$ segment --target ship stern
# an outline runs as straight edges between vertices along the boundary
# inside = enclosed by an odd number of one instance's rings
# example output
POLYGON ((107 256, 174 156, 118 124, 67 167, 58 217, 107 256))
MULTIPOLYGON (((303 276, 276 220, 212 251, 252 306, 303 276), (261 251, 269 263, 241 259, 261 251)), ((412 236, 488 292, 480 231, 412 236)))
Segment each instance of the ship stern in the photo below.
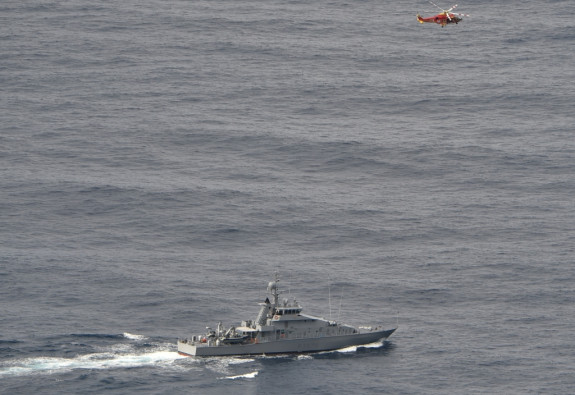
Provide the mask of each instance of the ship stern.
POLYGON ((186 340, 178 340, 177 347, 178 352, 180 355, 187 356, 196 356, 196 353, 197 349, 196 345, 190 342, 189 344, 186 340))

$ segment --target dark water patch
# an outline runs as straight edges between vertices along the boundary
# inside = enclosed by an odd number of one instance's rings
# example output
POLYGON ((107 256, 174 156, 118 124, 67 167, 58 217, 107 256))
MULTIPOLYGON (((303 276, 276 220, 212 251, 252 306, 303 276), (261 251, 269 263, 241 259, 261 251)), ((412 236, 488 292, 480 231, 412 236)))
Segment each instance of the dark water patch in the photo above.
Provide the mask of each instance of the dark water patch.
POLYGON ((123 339, 125 338, 123 334, 113 334, 91 333, 73 333, 68 336, 80 338, 86 338, 91 339, 89 338, 98 339, 107 339, 105 340, 114 339, 123 339))
POLYGON ((0 339, 0 345, 18 344, 23 342, 24 341, 13 339, 15 340, 8 340, 0 339))

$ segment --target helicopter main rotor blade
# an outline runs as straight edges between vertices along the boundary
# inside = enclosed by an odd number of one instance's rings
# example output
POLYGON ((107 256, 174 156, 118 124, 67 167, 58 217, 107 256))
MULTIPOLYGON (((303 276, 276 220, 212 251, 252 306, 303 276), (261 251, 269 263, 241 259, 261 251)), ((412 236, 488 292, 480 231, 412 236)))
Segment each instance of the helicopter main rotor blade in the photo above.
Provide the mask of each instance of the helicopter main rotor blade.
POLYGON ((436 7, 442 11, 446 11, 434 3, 432 1, 428 0, 428 2, 436 7))
POLYGON ((450 12, 455 9, 458 5, 456 4, 454 5, 449 9, 448 8, 447 12, 450 12))

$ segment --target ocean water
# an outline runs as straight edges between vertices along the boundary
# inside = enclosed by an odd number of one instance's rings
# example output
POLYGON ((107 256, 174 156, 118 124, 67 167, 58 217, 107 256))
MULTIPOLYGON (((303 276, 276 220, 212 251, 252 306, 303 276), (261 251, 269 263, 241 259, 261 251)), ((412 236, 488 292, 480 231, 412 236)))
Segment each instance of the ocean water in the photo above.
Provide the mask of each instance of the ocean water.
POLYGON ((575 111, 575 2, 566 0, 492 2, 462 1, 457 10, 472 15, 456 26, 420 25, 414 15, 434 15, 437 10, 425 1, 326 0, 108 1, 2 0, 0 10, 0 393, 12 394, 45 393, 194 394, 344 393, 435 394, 566 394, 575 392, 575 291, 575 111), (284 289, 295 295, 308 313, 337 318, 354 325, 375 324, 400 328, 387 342, 311 355, 240 358, 185 358, 177 355, 175 342, 220 321, 227 325, 255 317, 267 283, 278 271, 284 289))

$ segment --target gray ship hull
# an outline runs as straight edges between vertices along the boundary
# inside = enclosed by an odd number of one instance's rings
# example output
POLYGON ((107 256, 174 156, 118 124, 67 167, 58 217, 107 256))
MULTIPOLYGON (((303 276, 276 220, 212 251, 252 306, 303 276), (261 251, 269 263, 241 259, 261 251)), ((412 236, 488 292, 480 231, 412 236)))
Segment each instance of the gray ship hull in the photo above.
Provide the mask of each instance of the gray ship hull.
POLYGON ((305 353, 335 350, 347 347, 367 344, 387 339, 396 329, 389 330, 380 330, 341 336, 330 336, 311 338, 285 339, 260 343, 219 345, 211 345, 195 343, 191 343, 181 340, 178 341, 178 351, 181 355, 192 356, 222 356, 276 354, 305 353))

